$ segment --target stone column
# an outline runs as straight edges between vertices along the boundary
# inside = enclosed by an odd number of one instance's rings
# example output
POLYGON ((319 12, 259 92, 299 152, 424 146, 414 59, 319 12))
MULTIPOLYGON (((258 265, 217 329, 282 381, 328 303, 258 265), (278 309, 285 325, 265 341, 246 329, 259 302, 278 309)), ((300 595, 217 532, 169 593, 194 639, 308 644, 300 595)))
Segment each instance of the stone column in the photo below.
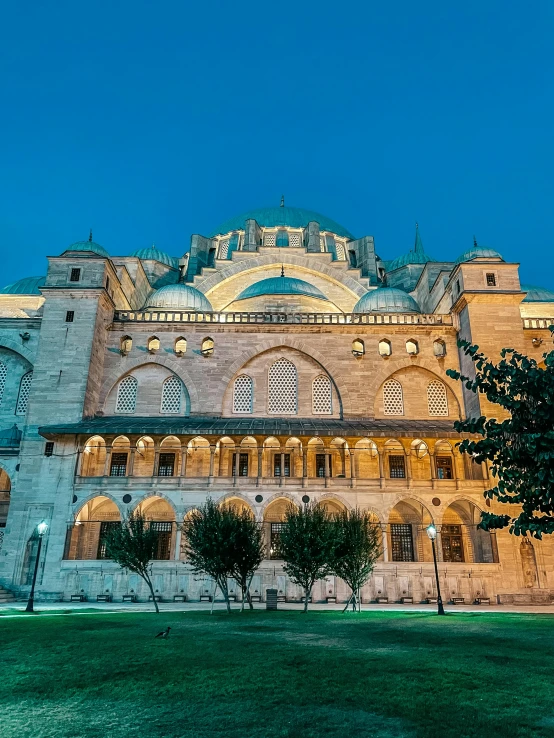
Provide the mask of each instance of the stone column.
POLYGON ((159 440, 156 440, 154 446, 154 462, 152 474, 154 477, 158 475, 159 466, 160 446, 159 440))
POLYGON ((176 560, 180 560, 180 555, 181 533, 181 527, 179 523, 176 523, 177 526, 175 538, 175 558, 176 560))
POLYGON ((456 454, 454 450, 452 452, 452 459, 453 477, 455 481, 456 485, 456 489, 460 489, 461 483, 458 474, 456 454))
POLYGON ((431 473, 432 487, 434 490, 436 487, 437 478, 436 465, 436 460, 434 452, 429 452, 430 458, 431 473))
POLYGON ((355 449, 350 447, 350 462, 351 484, 352 488, 356 486, 356 482, 357 476, 356 468, 355 449))
POLYGON ((285 482, 284 480, 285 470, 284 464, 285 462, 285 453, 284 448, 285 447, 281 446, 280 455, 280 486, 284 486, 285 482))
POLYGON ((406 469, 406 473, 407 487, 410 488, 412 487, 412 475, 411 456, 409 450, 407 453, 404 449, 405 457, 406 469))
POLYGON ((211 444, 210 445, 210 452, 209 475, 209 485, 213 484, 214 476, 214 470, 215 458, 216 446, 211 444))
POLYGON ((308 446, 304 447, 301 447, 302 457, 302 486, 305 487, 307 486, 308 472, 308 446))
POLYGON ((378 447, 379 465, 380 484, 380 488, 384 488, 386 480, 385 477, 384 451, 378 447))
POLYGON ((324 471, 325 487, 329 487, 330 469, 330 456, 332 452, 329 448, 325 448, 324 451, 325 456, 324 461, 325 466, 324 471))
POLYGON ((263 469, 263 446, 258 446, 257 451, 258 458, 257 465, 257 486, 260 486, 261 481, 263 474, 262 475, 263 469))
POLYGON ((188 453, 188 442, 184 441, 181 444, 181 454, 180 477, 186 477, 186 472, 188 453))
POLYGON ((387 529, 385 524, 383 524, 382 527, 383 550, 383 558, 384 562, 388 562, 389 560, 388 540, 387 533, 387 529))
POLYGON ((106 455, 104 472, 104 476, 110 476, 110 470, 111 460, 113 448, 111 444, 110 445, 106 445, 106 455))
MULTIPOLYGON (((238 485, 239 470, 240 466, 239 462, 240 458, 240 448, 235 443, 234 451, 235 455, 234 470, 234 476, 233 485, 236 486, 238 485)), ((220 445, 220 454, 221 452, 221 443, 220 445)))
POLYGON ((127 472, 127 476, 132 477, 134 472, 134 466, 136 450, 136 446, 132 446, 130 449, 129 461, 128 466, 127 472))

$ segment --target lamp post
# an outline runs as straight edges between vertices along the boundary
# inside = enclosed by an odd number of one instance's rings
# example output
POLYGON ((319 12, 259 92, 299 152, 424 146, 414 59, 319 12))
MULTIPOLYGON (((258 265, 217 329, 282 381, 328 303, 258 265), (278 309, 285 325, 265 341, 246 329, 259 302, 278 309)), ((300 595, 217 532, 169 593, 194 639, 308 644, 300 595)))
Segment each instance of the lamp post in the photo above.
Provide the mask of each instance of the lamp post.
POLYGON ((433 556, 437 590, 437 595, 438 615, 445 615, 440 589, 439 574, 438 570, 436 553, 435 542, 437 535, 437 528, 431 523, 426 530, 428 536, 431 541, 432 545, 433 556))
POLYGON ((39 564, 41 550, 43 537, 49 525, 43 520, 37 527, 39 538, 37 553, 30 595, 26 607, 26 612, 30 613, 34 613, 34 595, 35 587, 39 564))

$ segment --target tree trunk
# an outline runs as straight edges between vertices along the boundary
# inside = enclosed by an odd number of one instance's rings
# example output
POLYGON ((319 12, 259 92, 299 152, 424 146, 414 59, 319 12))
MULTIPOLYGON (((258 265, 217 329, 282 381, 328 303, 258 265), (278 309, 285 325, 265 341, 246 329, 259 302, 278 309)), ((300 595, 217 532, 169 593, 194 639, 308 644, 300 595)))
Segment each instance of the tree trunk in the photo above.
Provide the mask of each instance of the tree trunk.
POLYGON ((311 593, 313 586, 313 582, 307 587, 305 587, 305 595, 304 610, 302 611, 307 612, 308 610, 308 605, 309 597, 311 593))
POLYGON ((214 581, 214 588, 212 598, 210 614, 213 614, 215 599, 215 597, 217 589, 217 581, 214 581))
POLYGON ((144 579, 148 586, 150 590, 152 596, 155 609, 155 612, 158 613, 160 612, 158 604, 156 598, 152 583, 147 573, 143 574, 142 575, 143 580, 144 579))
POLYGON ((230 615, 231 611, 230 603, 229 599, 228 588, 226 578, 225 581, 221 581, 219 584, 220 588, 223 593, 224 597, 226 603, 227 611, 230 615))
POLYGON ((254 610, 252 601, 250 593, 250 588, 253 578, 254 574, 252 574, 252 575, 249 582, 248 583, 246 592, 248 600, 250 610, 254 610))
POLYGON ((352 592, 343 610, 343 613, 347 611, 348 607, 350 604, 352 600, 353 594, 353 592, 352 592))

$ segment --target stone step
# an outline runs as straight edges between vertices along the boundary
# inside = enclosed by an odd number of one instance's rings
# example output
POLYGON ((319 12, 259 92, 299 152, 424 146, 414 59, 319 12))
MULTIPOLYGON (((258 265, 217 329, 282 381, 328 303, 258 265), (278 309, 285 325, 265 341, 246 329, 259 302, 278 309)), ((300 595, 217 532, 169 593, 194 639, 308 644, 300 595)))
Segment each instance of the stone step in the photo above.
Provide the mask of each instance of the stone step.
POLYGON ((15 597, 10 593, 0 593, 0 603, 3 602, 10 602, 15 601, 15 597))

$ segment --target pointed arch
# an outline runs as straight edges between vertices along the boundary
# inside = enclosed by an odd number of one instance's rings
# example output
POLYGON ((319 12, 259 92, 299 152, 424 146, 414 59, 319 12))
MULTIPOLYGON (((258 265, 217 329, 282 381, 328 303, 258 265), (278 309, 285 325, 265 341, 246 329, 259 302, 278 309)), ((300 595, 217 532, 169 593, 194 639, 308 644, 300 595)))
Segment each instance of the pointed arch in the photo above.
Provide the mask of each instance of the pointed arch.
POLYGON ((241 374, 235 379, 233 387, 233 413, 252 413, 253 409, 253 378, 246 374, 241 374))
POLYGON ((439 380, 434 379, 428 383, 427 388, 428 411, 430 416, 448 416, 449 412, 448 405, 447 393, 445 385, 439 380))
POLYGON ((135 412, 138 390, 138 382, 136 378, 130 374, 121 379, 118 387, 115 411, 118 413, 126 413, 131 414, 135 412))
POLYGON ((160 412, 164 414, 177 414, 181 413, 183 394, 183 385, 180 379, 174 375, 164 380, 162 387, 162 394, 160 412))
POLYGON ((298 401, 298 372, 295 364, 285 357, 281 357, 274 362, 270 367, 268 373, 268 412, 271 414, 287 414, 292 415, 297 413, 298 401))
POLYGON ((328 415, 332 414, 332 386, 330 378, 326 375, 320 374, 312 381, 312 410, 313 414, 324 415, 328 415))
POLYGON ((383 399, 384 415, 404 415, 404 405, 402 384, 397 379, 390 379, 385 382, 383 386, 383 399))

